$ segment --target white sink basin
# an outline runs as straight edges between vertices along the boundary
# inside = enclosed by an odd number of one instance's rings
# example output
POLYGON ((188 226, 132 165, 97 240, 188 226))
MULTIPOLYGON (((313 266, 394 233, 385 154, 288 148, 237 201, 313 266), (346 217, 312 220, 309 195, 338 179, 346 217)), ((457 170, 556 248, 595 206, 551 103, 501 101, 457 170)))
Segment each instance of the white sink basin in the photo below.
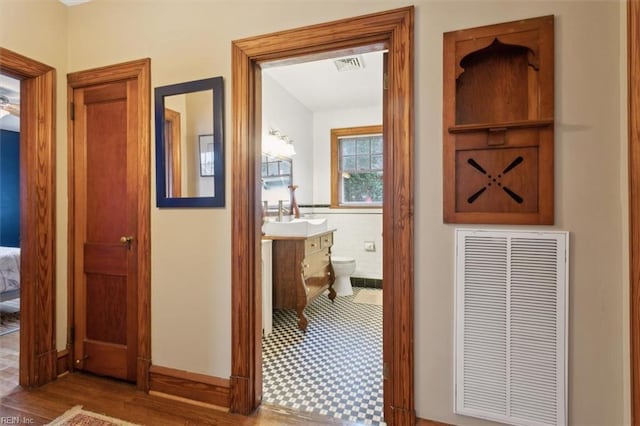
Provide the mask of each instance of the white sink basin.
POLYGON ((327 230, 327 221, 325 217, 320 219, 294 219, 285 222, 269 221, 263 224, 263 232, 268 236, 281 236, 304 237, 318 233, 327 230))

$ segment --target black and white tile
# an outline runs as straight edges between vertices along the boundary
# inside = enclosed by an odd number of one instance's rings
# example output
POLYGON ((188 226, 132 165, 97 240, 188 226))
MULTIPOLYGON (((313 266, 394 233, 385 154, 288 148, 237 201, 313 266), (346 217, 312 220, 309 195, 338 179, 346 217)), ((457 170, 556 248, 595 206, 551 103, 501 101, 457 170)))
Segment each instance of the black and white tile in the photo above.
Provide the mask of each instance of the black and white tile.
POLYGON ((352 302, 360 289, 354 288, 354 296, 336 297, 333 304, 325 294, 317 298, 305 311, 309 319, 307 331, 303 332, 298 329, 296 311, 275 310, 273 316, 273 332, 263 339, 263 402, 328 416, 350 422, 372 425, 384 425, 383 416, 382 345, 382 306, 352 302))

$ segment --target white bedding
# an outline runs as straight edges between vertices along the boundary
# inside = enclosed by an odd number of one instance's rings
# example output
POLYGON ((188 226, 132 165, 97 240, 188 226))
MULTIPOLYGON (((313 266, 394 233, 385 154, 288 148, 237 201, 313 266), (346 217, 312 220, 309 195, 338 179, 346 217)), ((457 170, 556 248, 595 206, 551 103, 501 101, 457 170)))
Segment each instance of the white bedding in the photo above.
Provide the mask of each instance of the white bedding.
POLYGON ((20 288, 20 248, 0 246, 0 294, 8 291, 17 290, 20 288))

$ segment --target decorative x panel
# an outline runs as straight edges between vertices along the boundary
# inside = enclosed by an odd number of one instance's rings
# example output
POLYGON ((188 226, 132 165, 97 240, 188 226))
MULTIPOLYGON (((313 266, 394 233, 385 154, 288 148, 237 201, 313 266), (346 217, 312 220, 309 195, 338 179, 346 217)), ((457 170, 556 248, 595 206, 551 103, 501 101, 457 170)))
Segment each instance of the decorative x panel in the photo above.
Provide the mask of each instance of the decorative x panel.
POLYGON ((456 210, 463 212, 531 212, 537 210, 537 161, 536 150, 532 148, 514 149, 494 149, 463 151, 457 151, 456 172, 456 210))

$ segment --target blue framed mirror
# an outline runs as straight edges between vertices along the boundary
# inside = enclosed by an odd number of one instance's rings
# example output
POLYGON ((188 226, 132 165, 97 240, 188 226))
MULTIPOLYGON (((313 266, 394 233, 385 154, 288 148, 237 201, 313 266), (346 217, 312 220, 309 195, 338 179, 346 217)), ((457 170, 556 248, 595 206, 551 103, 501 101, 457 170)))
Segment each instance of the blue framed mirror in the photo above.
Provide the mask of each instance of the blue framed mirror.
POLYGON ((205 79, 170 85, 155 88, 156 185, 157 207, 225 207, 225 180, 223 114, 224 104, 223 77, 205 79))

